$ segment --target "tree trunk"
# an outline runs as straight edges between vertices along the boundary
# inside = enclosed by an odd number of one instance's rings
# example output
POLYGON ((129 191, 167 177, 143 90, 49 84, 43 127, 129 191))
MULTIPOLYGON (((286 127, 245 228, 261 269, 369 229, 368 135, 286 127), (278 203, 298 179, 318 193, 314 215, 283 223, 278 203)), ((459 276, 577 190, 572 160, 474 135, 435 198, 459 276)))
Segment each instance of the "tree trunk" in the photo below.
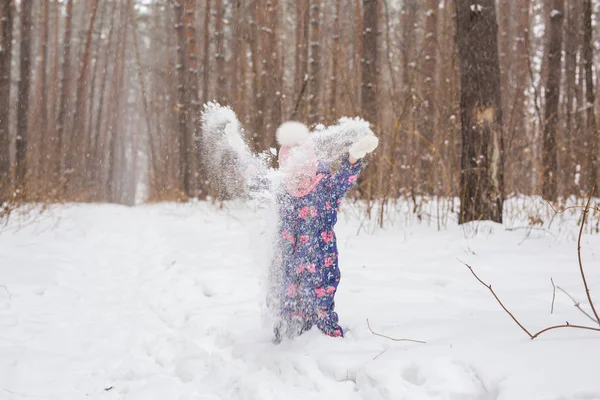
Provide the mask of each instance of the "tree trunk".
POLYGON ((508 93, 503 93, 503 98, 509 98, 507 107, 513 108, 509 115, 505 115, 507 130, 505 135, 506 139, 507 165, 510 165, 511 180, 512 184, 511 190, 524 193, 530 190, 532 169, 530 165, 531 156, 526 151, 528 139, 529 122, 527 109, 528 107, 526 93, 529 89, 530 44, 529 36, 530 30, 530 6, 531 0, 519 0, 516 11, 517 19, 515 32, 514 65, 512 69, 514 73, 514 89, 510 98, 508 93))
POLYGON ((504 94, 502 108, 504 113, 504 117, 510 120, 509 116, 511 113, 508 103, 511 91, 510 88, 511 84, 510 75, 513 57, 510 48, 514 38, 511 34, 512 8, 515 0, 498 0, 498 25, 499 35, 498 39, 499 45, 499 54, 501 78, 501 85, 504 94))
POLYGON ((121 182, 119 174, 122 170, 117 166, 118 162, 122 162, 118 156, 119 144, 123 142, 121 137, 123 134, 120 123, 123 112, 121 106, 124 90, 125 61, 127 50, 128 10, 127 3, 122 3, 120 14, 120 20, 118 25, 121 30, 120 37, 117 41, 117 46, 112 86, 112 93, 110 105, 112 106, 109 115, 108 131, 109 139, 107 147, 107 161, 108 165, 107 178, 106 193, 108 201, 114 202, 118 202, 121 194, 121 182))
POLYGON ((592 0, 584 0, 583 4, 584 20, 583 24, 584 34, 583 41, 582 58, 585 68, 585 85, 587 116, 587 136, 586 140, 587 144, 589 165, 588 163, 589 176, 586 191, 596 187, 598 183, 598 151, 600 135, 598 134, 595 117, 595 97, 593 75, 593 57, 592 12, 592 0))
MULTIPOLYGON (((115 6, 112 11, 110 20, 111 22, 106 43, 106 49, 102 66, 103 71, 100 89, 97 114, 95 124, 93 127, 93 138, 91 148, 91 161, 94 165, 90 165, 92 181, 96 181, 98 177, 103 176, 101 172, 103 164, 102 155, 106 148, 106 135, 102 129, 102 124, 104 116, 106 89, 108 81, 110 67, 110 63, 113 53, 113 43, 117 43, 115 47, 114 52, 116 54, 118 50, 118 40, 114 40, 115 34, 115 27, 117 19, 117 7, 115 6)), ((114 66, 112 69, 114 75, 117 72, 114 66)), ((96 195, 99 196, 101 194, 96 189, 96 195)))
POLYGON ((250 35, 249 40, 251 49, 252 71, 252 92, 255 97, 249 112, 253 115, 252 121, 252 142, 254 150, 261 150, 261 139, 257 132, 262 130, 264 119, 264 98, 261 97, 263 83, 261 78, 261 74, 263 69, 260 64, 259 31, 259 27, 258 14, 259 4, 258 0, 253 0, 250 6, 250 35))
POLYGON ((575 178, 575 170, 577 161, 575 156, 577 132, 574 120, 574 116, 576 112, 575 106, 577 61, 577 53, 580 46, 578 22, 580 14, 577 6, 580 0, 571 0, 567 9, 567 19, 565 37, 565 100, 565 130, 566 152, 561 159, 561 171, 564 171, 563 176, 563 187, 565 191, 565 195, 575 194, 574 188, 575 178))
POLYGON ((354 48, 355 52, 354 57, 354 65, 355 75, 354 79, 357 84, 353 86, 353 95, 356 99, 358 104, 360 104, 360 98, 362 91, 362 61, 364 54, 363 41, 364 43, 363 30, 363 8, 361 4, 361 0, 354 0, 354 21, 355 33, 354 48))
POLYGON ((9 199, 10 169, 10 142, 9 127, 11 74, 12 44, 12 36, 14 9, 15 5, 13 0, 0 0, 0 32, 2 41, 0 43, 0 209, 5 201, 9 199))
POLYGON ((295 92, 297 96, 294 112, 292 117, 304 121, 306 117, 306 104, 303 100, 306 90, 307 82, 309 49, 308 45, 310 22, 310 0, 296 0, 296 40, 295 63, 295 92))
MULTIPOLYGON (((400 20, 402 33, 400 48, 402 63, 402 73, 401 96, 403 100, 402 108, 411 113, 412 118, 409 117, 405 123, 408 131, 412 133, 416 131, 414 124, 414 103, 416 96, 413 94, 414 90, 414 75, 416 63, 416 52, 415 25, 417 22, 418 0, 405 0, 403 3, 400 20)), ((419 179, 416 168, 417 164, 417 145, 419 141, 418 137, 413 134, 409 134, 405 143, 407 158, 407 163, 413 166, 409 171, 409 182, 410 190, 414 193, 419 179)))
MULTIPOLYGON (((240 99, 240 86, 243 82, 239 75, 240 59, 239 55, 242 50, 243 44, 242 21, 241 17, 242 13, 242 4, 241 0, 233 0, 232 9, 233 7, 232 26, 232 31, 233 35, 231 47, 232 49, 232 58, 230 86, 229 92, 232 99, 232 104, 239 108, 241 102, 240 99)), ((243 113, 240 114, 243 121, 243 113)))
POLYGON ((198 125, 197 120, 199 116, 200 110, 198 87, 199 76, 198 69, 198 56, 195 25, 196 4, 196 0, 185 0, 184 21, 185 34, 187 46, 186 53, 186 82, 185 86, 186 90, 186 98, 187 124, 185 153, 186 165, 187 170, 184 176, 187 176, 187 180, 184 184, 188 196, 196 194, 197 171, 195 164, 195 158, 193 134, 198 125))
POLYGON ((60 157, 60 150, 58 146, 57 128, 58 110, 60 102, 60 76, 61 72, 60 67, 60 26, 61 14, 59 0, 53 0, 53 27, 52 38, 54 46, 51 75, 52 79, 50 102, 50 112, 48 117, 50 126, 49 137, 49 149, 50 156, 47 169, 49 174, 57 173, 60 157))
POLYGON ((379 71, 378 50, 378 29, 379 11, 378 0, 363 0, 363 28, 362 43, 363 53, 361 101, 361 107, 362 117, 370 122, 375 129, 378 124, 378 112, 377 83, 379 71))
POLYGON ((228 104, 227 84, 226 77, 225 65, 224 20, 225 17, 224 12, 223 0, 216 0, 215 5, 215 27, 216 49, 216 63, 217 101, 223 104, 228 104))
POLYGON ((209 100, 209 90, 210 68, 210 42, 211 38, 210 31, 211 0, 206 0, 205 4, 204 23, 203 27, 204 31, 203 34, 203 83, 202 91, 203 95, 203 103, 206 104, 209 100))
POLYGON ((542 189, 543 195, 547 200, 555 201, 557 197, 557 181, 558 175, 556 137, 557 139, 558 119, 558 108, 560 96, 561 70, 563 29, 564 11, 564 0, 552 0, 551 5, 552 10, 549 31, 547 31, 548 61, 548 78, 545 91, 546 106, 545 111, 545 119, 543 137, 543 182, 542 189))
POLYGON ((58 115, 57 120, 57 136, 59 155, 57 158, 57 164, 55 168, 56 173, 64 172, 64 163, 66 155, 66 146, 67 144, 65 131, 67 109, 70 109, 71 83, 71 48, 72 28, 73 6, 73 0, 68 0, 66 4, 66 8, 65 27, 63 43, 63 57, 60 98, 58 115))
POLYGON ((422 64, 423 78, 422 82, 423 104, 421 108, 422 121, 420 146, 419 151, 421 175, 421 183, 424 192, 428 194, 434 194, 437 186, 434 181, 434 176, 433 172, 435 156, 433 153, 434 139, 436 127, 436 107, 435 107, 437 84, 436 78, 437 60, 437 19, 439 4, 439 0, 428 0, 425 12, 425 28, 422 49, 423 59, 422 64))
POLYGON ((310 20, 310 39, 309 43, 310 51, 309 65, 308 100, 308 120, 310 125, 317 124, 322 122, 322 114, 320 102, 321 82, 321 41, 322 41, 320 29, 321 16, 320 5, 320 0, 310 0, 310 8, 309 12, 310 20))
POLYGON ((68 182, 75 185, 75 190, 79 192, 83 189, 81 185, 85 179, 84 177, 85 167, 85 149, 87 144, 85 128, 87 98, 87 89, 89 81, 89 68, 91 59, 93 31, 97 13, 98 5, 98 0, 92 0, 92 6, 82 57, 80 63, 80 70, 77 85, 75 107, 73 119, 73 131, 66 165, 68 169, 75 169, 68 182))
POLYGON ((463 144, 462 154, 460 188, 461 194, 461 205, 459 223, 463 224, 475 220, 490 220, 501 223, 503 204, 503 155, 502 120, 499 59, 498 54, 496 10, 494 0, 480 0, 475 6, 472 0, 456 0, 457 20, 457 38, 460 62, 461 82, 461 115, 463 144))
POLYGON ((42 0, 42 10, 40 23, 40 27, 39 54, 40 59, 38 70, 39 77, 37 95, 38 93, 38 104, 37 108, 38 112, 37 119, 38 117, 37 128, 39 131, 40 143, 38 167, 40 172, 40 176, 43 176, 45 170, 49 160, 48 117, 48 93, 49 91, 47 79, 47 71, 49 48, 49 22, 50 0, 42 0))
POLYGON ((329 106, 330 121, 333 122, 337 117, 337 91, 339 68, 340 48, 339 44, 340 40, 340 24, 341 0, 336 0, 335 5, 335 10, 333 32, 333 42, 331 55, 332 59, 331 88, 329 106))
POLYGON ((264 26, 262 30, 263 34, 263 62, 264 68, 263 72, 262 87, 263 90, 261 96, 265 105, 265 126, 261 130, 263 136, 262 143, 263 149, 276 146, 275 131, 281 122, 282 108, 281 99, 282 89, 282 80, 280 62, 280 54, 278 46, 279 19, 278 0, 267 0, 264 10, 264 26))
POLYGON ((20 30, 20 62, 19 66, 20 72, 18 87, 17 114, 16 162, 16 179, 17 185, 21 190, 25 190, 27 170, 27 150, 28 128, 29 104, 29 98, 31 67, 31 43, 32 21, 32 12, 33 4, 32 0, 21 0, 21 7, 20 30))
POLYGON ((179 141, 179 155, 180 161, 179 165, 180 179, 180 186, 183 193, 188 197, 190 193, 190 172, 188 156, 189 152, 188 106, 186 96, 186 90, 188 74, 186 73, 187 69, 187 53, 185 25, 184 17, 185 13, 185 0, 177 0, 177 4, 174 5, 176 19, 177 45, 177 55, 176 76, 178 77, 177 92, 178 133, 179 141))

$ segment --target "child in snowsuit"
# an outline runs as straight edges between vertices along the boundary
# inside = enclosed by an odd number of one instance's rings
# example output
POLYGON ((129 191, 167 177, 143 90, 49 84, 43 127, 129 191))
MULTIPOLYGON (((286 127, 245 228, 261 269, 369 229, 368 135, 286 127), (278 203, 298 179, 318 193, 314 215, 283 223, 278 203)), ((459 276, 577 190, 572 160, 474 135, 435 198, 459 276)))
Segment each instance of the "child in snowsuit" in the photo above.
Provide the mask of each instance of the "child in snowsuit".
POLYGON ((334 229, 337 219, 337 212, 343 197, 355 185, 362 167, 362 158, 376 148, 378 141, 374 136, 364 138, 354 144, 343 159, 338 171, 332 174, 329 170, 329 166, 319 161, 308 139, 308 130, 303 124, 287 123, 278 128, 277 138, 280 145, 279 158, 280 169, 284 170, 283 187, 277 198, 279 221, 272 269, 279 273, 277 283, 270 289, 277 292, 279 322, 274 329, 277 343, 285 336, 292 337, 298 335, 316 325, 324 334, 335 337, 343 337, 344 333, 338 322, 334 299, 340 279, 337 244, 334 229))

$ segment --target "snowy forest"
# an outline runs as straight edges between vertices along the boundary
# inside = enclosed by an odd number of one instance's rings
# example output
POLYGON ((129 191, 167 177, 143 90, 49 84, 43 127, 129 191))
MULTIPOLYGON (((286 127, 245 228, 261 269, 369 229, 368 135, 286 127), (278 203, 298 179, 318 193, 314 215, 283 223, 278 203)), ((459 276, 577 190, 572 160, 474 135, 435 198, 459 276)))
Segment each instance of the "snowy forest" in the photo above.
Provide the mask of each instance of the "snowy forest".
MULTIPOLYGON (((199 115, 205 102, 213 100, 232 107, 251 136, 254 149, 260 151, 275 147, 275 129, 286 119, 311 124, 330 124, 344 116, 359 116, 370 122, 382 142, 353 196, 383 204, 403 196, 417 204, 422 195, 477 200, 470 217, 464 208, 460 219, 501 219, 502 199, 517 195, 541 195, 552 201, 573 195, 585 197, 598 181, 598 111, 596 73, 599 3, 589 0, 496 0, 438 0, 358 0, 354 1, 328 0, 1 0, 0 13, 0 200, 55 202, 66 201, 134 203, 214 197, 202 171, 202 159, 196 147, 199 115), (487 202, 486 210, 476 208, 487 202)), ((449 202, 449 210, 459 206, 449 202)))
POLYGON ((0 0, 0 400, 44 399, 237 400, 600 400, 599 362, 600 341, 600 206, 599 189, 600 0, 0 0))

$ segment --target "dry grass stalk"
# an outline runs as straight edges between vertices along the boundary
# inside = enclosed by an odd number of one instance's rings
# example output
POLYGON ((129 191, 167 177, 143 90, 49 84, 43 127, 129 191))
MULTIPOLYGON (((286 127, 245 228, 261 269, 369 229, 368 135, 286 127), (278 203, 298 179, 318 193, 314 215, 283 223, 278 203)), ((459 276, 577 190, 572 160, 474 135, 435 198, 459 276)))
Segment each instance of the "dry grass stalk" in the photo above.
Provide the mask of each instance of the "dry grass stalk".
POLYGON ((427 342, 423 341, 410 339, 400 338, 395 338, 381 334, 374 332, 371 327, 370 324, 369 320, 367 318, 367 322, 368 328, 373 335, 385 338, 389 340, 396 341, 405 341, 424 344, 427 342))

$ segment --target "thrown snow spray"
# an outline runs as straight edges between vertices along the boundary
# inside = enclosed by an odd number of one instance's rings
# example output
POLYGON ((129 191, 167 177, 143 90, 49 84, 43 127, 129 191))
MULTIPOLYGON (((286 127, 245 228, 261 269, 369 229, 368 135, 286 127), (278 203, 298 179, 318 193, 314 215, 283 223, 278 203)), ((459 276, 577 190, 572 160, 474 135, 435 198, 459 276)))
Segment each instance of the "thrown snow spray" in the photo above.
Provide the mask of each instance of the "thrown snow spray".
POLYGON ((319 181, 318 168, 330 169, 341 161, 353 145, 368 136, 375 137, 368 122, 358 118, 341 118, 336 125, 328 127, 319 124, 311 134, 305 125, 295 122, 285 122, 277 131, 278 144, 282 145, 279 155, 280 169, 270 168, 274 154, 267 152, 256 154, 250 148, 244 135, 244 131, 237 117, 231 108, 211 102, 204 106, 201 121, 201 135, 197 138, 198 148, 209 183, 222 197, 230 199, 243 199, 252 202, 264 211, 267 225, 267 236, 265 240, 265 249, 267 264, 265 269, 266 275, 263 316, 268 323, 277 323, 277 313, 283 300, 283 274, 280 255, 283 244, 280 232, 281 210, 289 207, 289 195, 298 198, 310 192, 319 181), (283 130, 286 134, 280 135, 283 130))

